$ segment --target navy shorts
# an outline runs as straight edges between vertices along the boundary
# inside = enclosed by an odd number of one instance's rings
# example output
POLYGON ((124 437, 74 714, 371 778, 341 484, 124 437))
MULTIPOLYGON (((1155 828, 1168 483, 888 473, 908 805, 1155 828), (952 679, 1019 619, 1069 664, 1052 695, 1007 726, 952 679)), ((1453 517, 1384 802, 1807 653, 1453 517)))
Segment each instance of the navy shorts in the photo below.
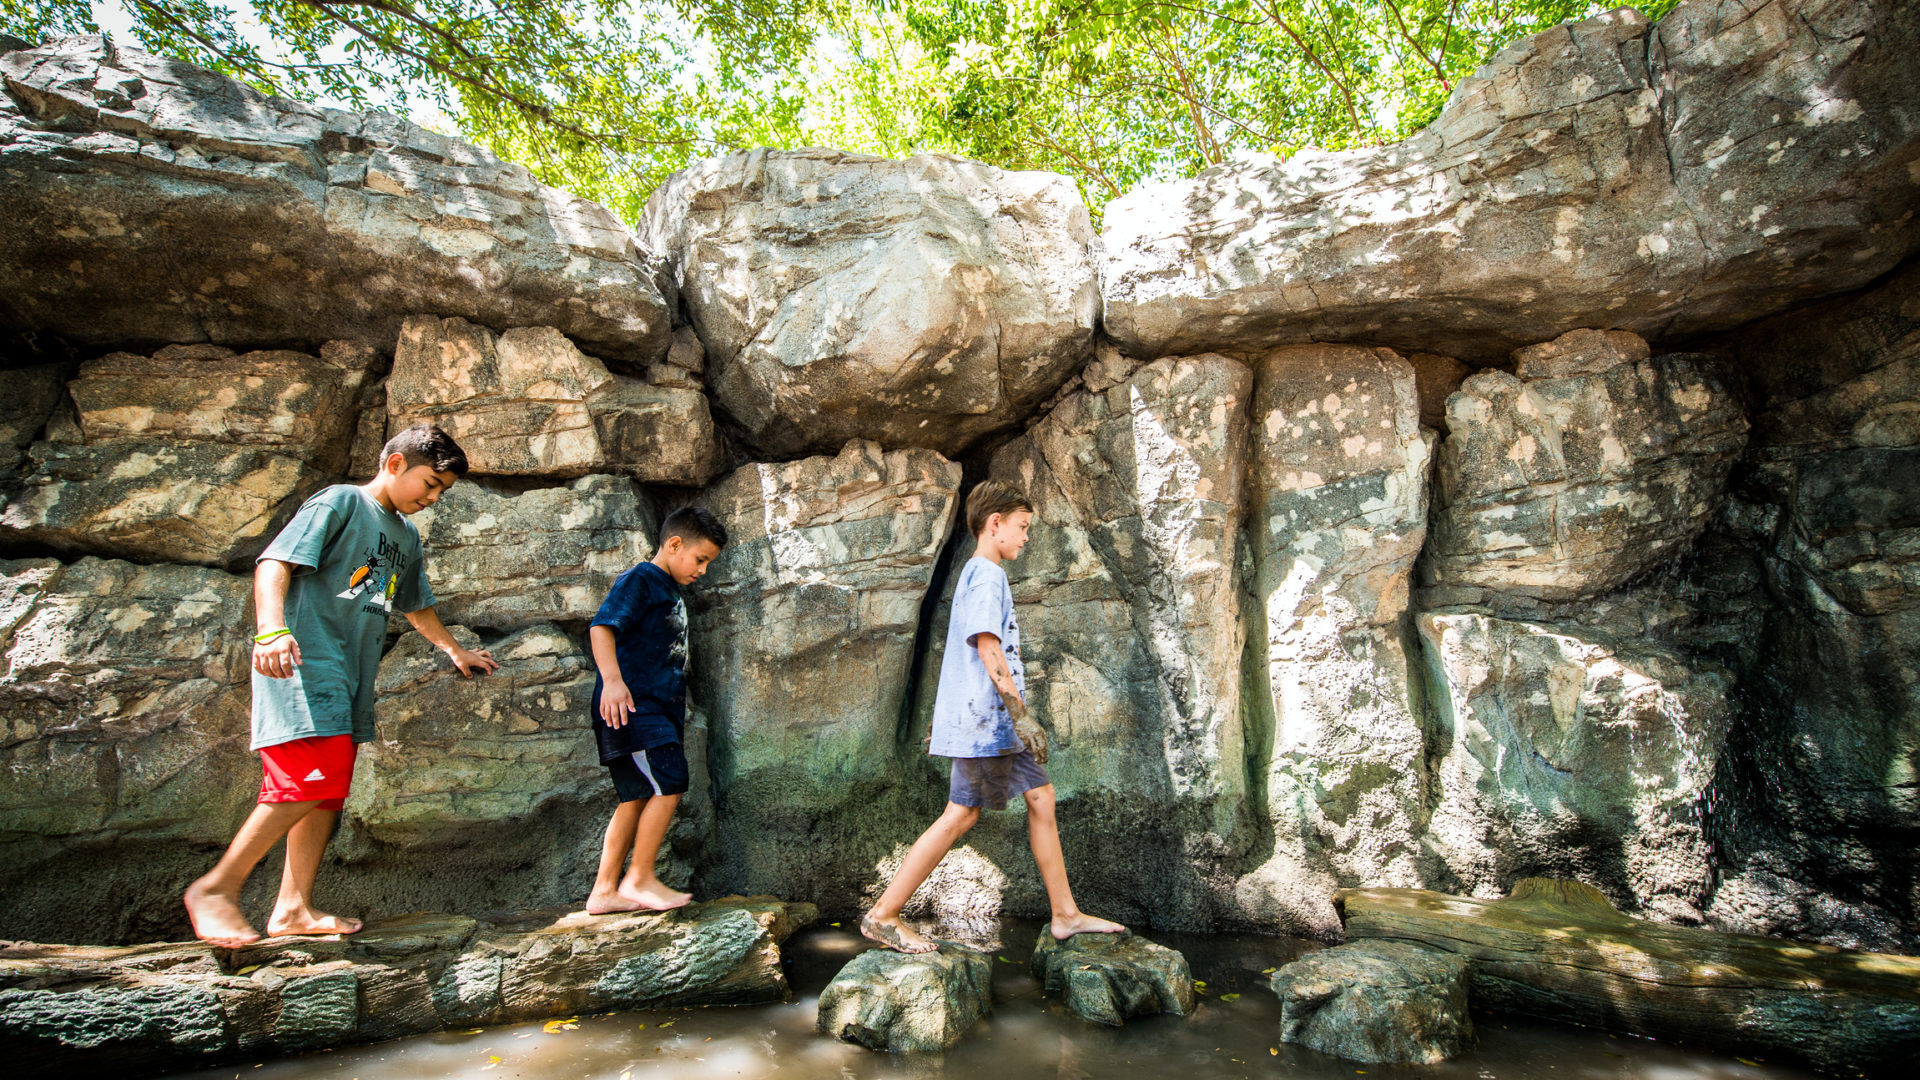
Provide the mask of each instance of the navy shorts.
POLYGON ((952 759, 949 801, 962 806, 996 810, 1004 808, 1012 797, 1052 783, 1045 771, 1033 758, 1031 752, 1023 750, 1016 754, 992 757, 952 759))
POLYGON ((689 769, 683 745, 679 743, 670 743, 604 762, 609 772, 620 802, 634 801, 658 795, 676 795, 685 793, 689 787, 689 769))

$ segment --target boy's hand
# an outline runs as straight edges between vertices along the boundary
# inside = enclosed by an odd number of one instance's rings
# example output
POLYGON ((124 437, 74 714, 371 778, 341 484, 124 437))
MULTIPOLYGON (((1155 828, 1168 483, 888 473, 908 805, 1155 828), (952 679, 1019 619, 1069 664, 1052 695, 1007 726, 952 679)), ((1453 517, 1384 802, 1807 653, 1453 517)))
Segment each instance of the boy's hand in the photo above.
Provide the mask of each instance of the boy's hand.
POLYGON ((263 675, 272 678, 288 678, 302 662, 299 648, 292 634, 284 634, 266 643, 253 645, 252 662, 254 669, 263 675))
POLYGON ((1030 753, 1037 764, 1045 765, 1049 755, 1049 744, 1047 734, 1030 712, 1023 708, 1013 716, 1014 733, 1030 753))
POLYGON ((446 651, 455 667, 460 670, 464 677, 471 678, 476 668, 483 674, 497 670, 498 664, 487 649, 468 650, 456 644, 446 651))
POLYGON ((630 691, 622 680, 604 681, 599 708, 601 717, 608 726, 616 729, 622 727, 627 722, 628 716, 636 710, 630 691))

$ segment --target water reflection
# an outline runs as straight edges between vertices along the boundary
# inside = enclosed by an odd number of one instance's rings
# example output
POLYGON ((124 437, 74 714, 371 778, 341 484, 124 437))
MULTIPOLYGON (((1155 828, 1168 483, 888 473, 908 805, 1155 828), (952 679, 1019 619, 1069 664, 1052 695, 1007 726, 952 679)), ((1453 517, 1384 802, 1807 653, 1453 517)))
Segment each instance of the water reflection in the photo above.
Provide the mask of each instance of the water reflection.
POLYGON ((1040 924, 1009 919, 978 943, 995 949, 995 1012, 965 1041, 945 1055, 889 1057, 818 1035, 813 1028, 819 991, 845 961, 867 945, 849 929, 827 926, 805 931, 788 944, 788 970, 797 995, 792 1004, 741 1008, 680 1009, 579 1017, 574 1025, 534 1024, 455 1032, 185 1074, 209 1080, 645 1080, 912 1080, 1087 1080, 1141 1076, 1209 1080, 1283 1076, 1300 1080, 1633 1080, 1816 1080, 1813 1073, 1563 1025, 1476 1014, 1481 1046, 1456 1061, 1433 1067, 1357 1065, 1277 1042, 1279 1003, 1266 988, 1266 971, 1318 946, 1298 939, 1233 936, 1149 935, 1184 952, 1206 988, 1199 1011, 1190 1018, 1152 1017, 1112 1030, 1084 1023, 1045 1000, 1024 964, 1040 924))

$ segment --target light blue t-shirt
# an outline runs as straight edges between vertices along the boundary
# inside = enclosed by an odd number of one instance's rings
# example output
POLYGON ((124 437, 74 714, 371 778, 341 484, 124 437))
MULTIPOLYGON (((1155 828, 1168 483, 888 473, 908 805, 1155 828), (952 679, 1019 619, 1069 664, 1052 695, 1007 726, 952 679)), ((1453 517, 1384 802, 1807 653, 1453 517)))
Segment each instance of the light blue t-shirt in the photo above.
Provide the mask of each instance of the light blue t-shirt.
POLYGON ((1008 576, 998 564, 976 555, 963 566, 955 590, 933 715, 930 754, 946 757, 993 757, 1020 751, 1024 747, 1014 732, 1013 723, 978 654, 974 638, 983 632, 998 637, 1014 682, 1025 699, 1024 669, 1019 652, 1019 633, 1008 576))

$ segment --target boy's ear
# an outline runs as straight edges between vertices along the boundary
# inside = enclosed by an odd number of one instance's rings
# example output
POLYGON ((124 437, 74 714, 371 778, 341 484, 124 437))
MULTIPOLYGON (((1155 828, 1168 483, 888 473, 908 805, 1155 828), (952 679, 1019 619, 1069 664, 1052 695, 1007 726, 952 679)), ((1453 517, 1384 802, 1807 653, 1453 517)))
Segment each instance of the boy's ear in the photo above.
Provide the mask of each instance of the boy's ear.
POLYGON ((407 467, 404 454, 397 451, 386 456, 381 466, 381 471, 395 475, 403 474, 407 467))
POLYGON ((659 546, 661 551, 666 552, 676 552, 685 546, 683 538, 678 535, 671 535, 661 542, 659 546))

